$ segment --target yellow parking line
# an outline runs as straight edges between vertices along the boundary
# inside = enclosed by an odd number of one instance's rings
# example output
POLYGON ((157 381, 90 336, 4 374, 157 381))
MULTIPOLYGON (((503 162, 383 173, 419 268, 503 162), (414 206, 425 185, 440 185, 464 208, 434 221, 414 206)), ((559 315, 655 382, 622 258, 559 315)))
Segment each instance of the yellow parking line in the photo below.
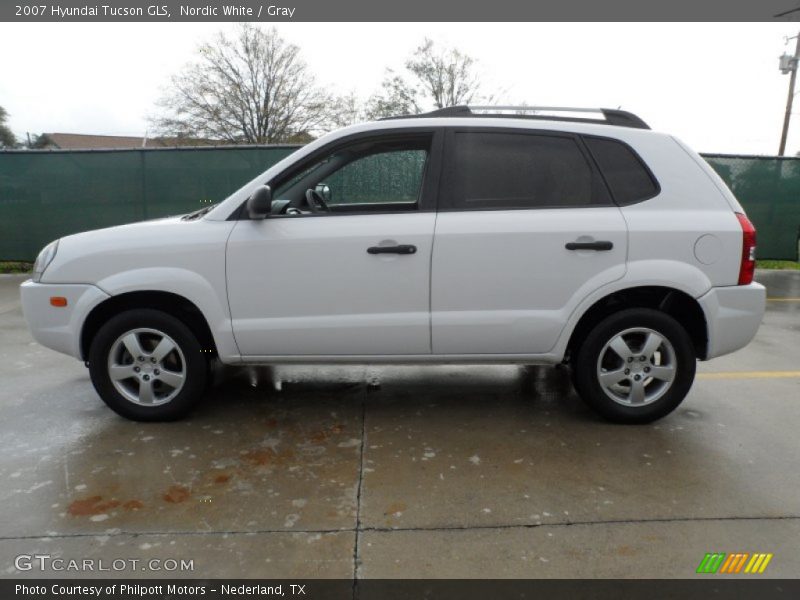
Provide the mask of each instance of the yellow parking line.
POLYGON ((800 298, 792 297, 774 297, 770 298, 766 298, 768 302, 800 302, 800 298))
POLYGON ((800 371, 743 371, 739 372, 720 372, 700 373, 696 374, 698 379, 708 379, 712 380, 721 379, 751 379, 774 378, 800 378, 800 371))

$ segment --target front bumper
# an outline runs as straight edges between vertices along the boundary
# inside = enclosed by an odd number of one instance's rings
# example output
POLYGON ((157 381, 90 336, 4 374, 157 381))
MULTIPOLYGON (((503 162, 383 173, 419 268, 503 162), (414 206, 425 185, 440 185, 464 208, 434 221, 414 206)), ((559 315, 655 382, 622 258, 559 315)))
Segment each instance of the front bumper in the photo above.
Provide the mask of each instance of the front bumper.
POLYGON ((703 309, 708 327, 708 344, 706 360, 733 352, 747 345, 755 335, 764 315, 766 303, 766 290, 763 285, 756 283, 743 286, 715 287, 697 300, 703 309))
POLYGON ((49 348, 81 359, 80 342, 81 329, 90 311, 110 296, 96 286, 85 284, 59 284, 37 283, 27 279, 20 287, 21 302, 25 318, 32 335, 37 342, 49 348), (60 296, 67 299, 67 305, 63 307, 52 307, 49 299, 54 296, 60 296))

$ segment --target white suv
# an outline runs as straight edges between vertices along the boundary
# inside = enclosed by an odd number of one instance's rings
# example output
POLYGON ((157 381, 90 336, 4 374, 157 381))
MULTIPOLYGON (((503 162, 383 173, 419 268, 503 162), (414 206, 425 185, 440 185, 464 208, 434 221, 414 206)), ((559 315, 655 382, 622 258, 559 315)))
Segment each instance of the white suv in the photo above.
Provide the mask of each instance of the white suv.
POLYGON ((349 127, 317 139, 278 163, 217 205, 189 214, 67 236, 45 247, 36 261, 33 278, 21 286, 23 308, 32 333, 39 343, 87 362, 96 392, 117 413, 135 420, 168 420, 183 416, 208 386, 212 361, 235 365, 263 363, 479 363, 570 364, 577 393, 598 413, 616 422, 643 423, 668 415, 684 398, 692 385, 697 359, 706 360, 744 347, 756 333, 765 308, 765 289, 753 281, 755 232, 738 201, 704 160, 672 136, 653 132, 633 113, 604 109, 553 116, 552 108, 531 115, 486 113, 465 107, 453 107, 414 117, 401 117, 349 127))

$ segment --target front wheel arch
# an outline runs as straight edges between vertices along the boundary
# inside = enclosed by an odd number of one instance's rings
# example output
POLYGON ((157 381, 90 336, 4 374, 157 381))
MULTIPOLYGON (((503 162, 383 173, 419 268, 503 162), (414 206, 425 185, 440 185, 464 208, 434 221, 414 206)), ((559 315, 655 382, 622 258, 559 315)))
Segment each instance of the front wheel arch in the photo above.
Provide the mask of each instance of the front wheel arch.
POLYGON ((88 361, 92 341, 101 327, 113 317, 125 311, 139 309, 149 309, 158 310, 175 317, 195 332, 208 359, 217 357, 217 348, 212 332, 204 315, 194 303, 184 297, 174 293, 159 291, 135 291, 112 296, 97 305, 87 316, 81 329, 80 344, 81 360, 88 361))

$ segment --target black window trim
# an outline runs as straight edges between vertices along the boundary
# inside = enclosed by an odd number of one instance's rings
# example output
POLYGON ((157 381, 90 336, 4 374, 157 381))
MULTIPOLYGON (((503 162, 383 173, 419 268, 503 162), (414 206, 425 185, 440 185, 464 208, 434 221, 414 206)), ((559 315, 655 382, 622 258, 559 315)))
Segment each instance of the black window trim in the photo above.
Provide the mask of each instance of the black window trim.
POLYGON ((648 164, 644 161, 636 150, 624 141, 618 138, 606 136, 590 134, 581 134, 582 144, 585 148, 598 172, 599 172, 609 195, 617 206, 621 207, 628 206, 632 206, 659 196, 662 190, 659 180, 655 176, 648 164), (585 143, 585 139, 595 139, 614 142, 624 146, 634 157, 649 177, 654 186, 654 193, 631 202, 623 202, 617 199, 614 194, 612 188, 589 145, 585 143))
POLYGON ((448 126, 444 138, 444 155, 442 165, 443 174, 440 179, 439 204, 439 212, 486 212, 509 211, 550 210, 557 209, 562 210, 612 207, 616 206, 607 184, 594 159, 583 142, 580 134, 559 130, 488 126, 448 126), (455 144, 456 133, 498 133, 548 137, 571 138, 586 161, 592 175, 592 188, 593 200, 590 204, 572 205, 542 205, 526 207, 466 207, 457 205, 453 196, 455 168, 455 155, 453 151, 455 144), (597 192, 605 196, 596 202, 594 196, 597 192))
MULTIPOLYGON (((444 127, 420 127, 392 128, 364 131, 334 140, 294 163, 264 183, 273 186, 274 182, 284 177, 287 173, 301 170, 329 154, 352 144, 373 140, 379 142, 405 138, 414 138, 424 134, 431 136, 430 148, 423 173, 417 210, 404 209, 380 211, 370 210, 350 210, 339 212, 306 213, 299 215, 269 215, 266 219, 357 216, 397 214, 416 214, 437 211, 437 194, 440 188, 444 140, 444 127)), ((246 207, 247 200, 244 200, 237 210, 232 213, 228 220, 250 220, 246 207)))

